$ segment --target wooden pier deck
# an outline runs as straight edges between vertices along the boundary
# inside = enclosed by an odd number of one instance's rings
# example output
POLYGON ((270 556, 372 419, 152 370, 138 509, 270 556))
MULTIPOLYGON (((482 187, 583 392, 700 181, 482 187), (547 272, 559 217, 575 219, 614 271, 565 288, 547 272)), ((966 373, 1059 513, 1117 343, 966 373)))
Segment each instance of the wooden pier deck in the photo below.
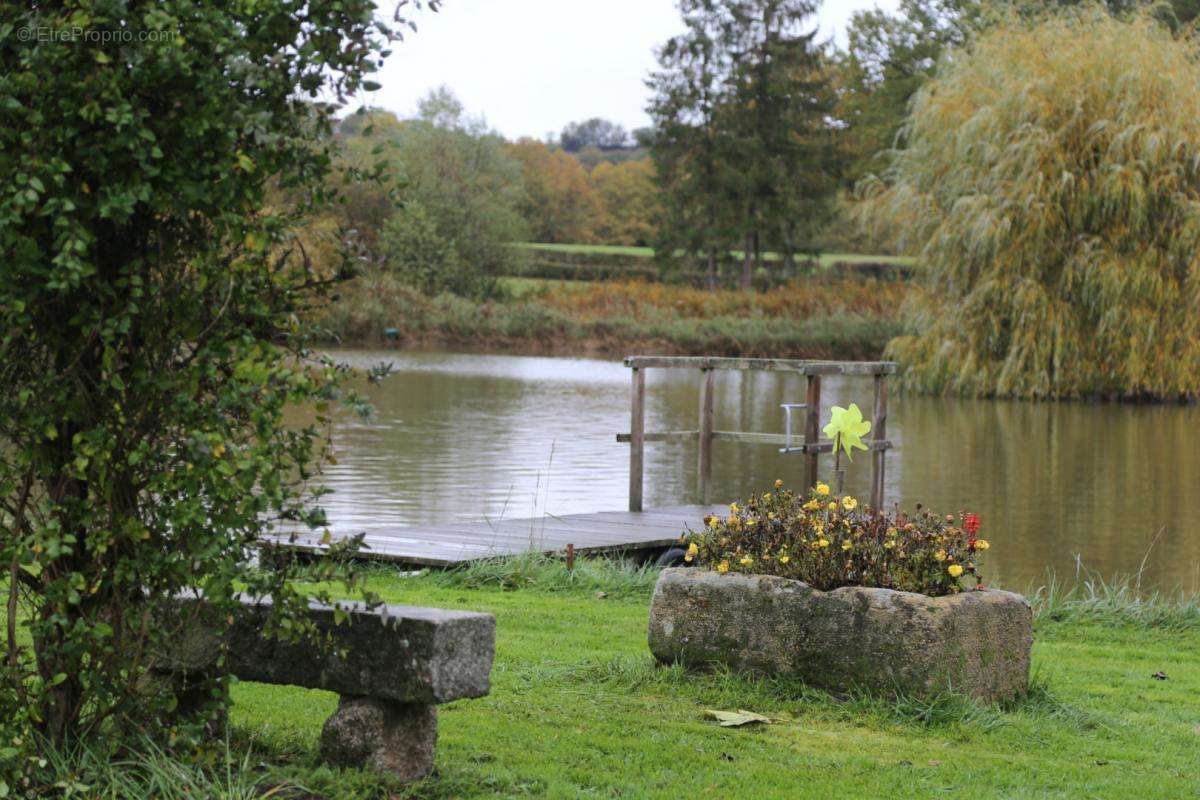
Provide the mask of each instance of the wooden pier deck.
MULTIPOLYGON (((433 566, 450 566, 483 559, 521 554, 529 552, 562 553, 570 543, 577 554, 599 554, 663 547, 675 542, 688 527, 697 531, 703 524, 703 518, 710 513, 728 513, 727 505, 686 505, 640 511, 613 511, 520 519, 379 528, 365 530, 363 558, 433 566)), ((309 552, 320 552, 327 547, 321 540, 321 532, 305 532, 301 535, 276 537, 270 543, 309 552)))

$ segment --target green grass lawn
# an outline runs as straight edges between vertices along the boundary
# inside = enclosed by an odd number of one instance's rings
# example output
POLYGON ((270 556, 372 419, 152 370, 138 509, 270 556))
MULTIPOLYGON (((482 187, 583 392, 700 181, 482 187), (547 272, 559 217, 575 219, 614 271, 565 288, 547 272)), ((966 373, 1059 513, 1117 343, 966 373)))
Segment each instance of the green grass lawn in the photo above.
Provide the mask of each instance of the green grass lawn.
POLYGON ((436 776, 404 790, 367 775, 311 767, 312 745, 336 698, 327 693, 251 684, 235 686, 232 719, 241 747, 251 738, 269 762, 292 761, 273 770, 331 798, 402 797, 806 798, 1057 797, 1153 798, 1196 797, 1200 789, 1200 630, 1193 607, 1187 616, 1131 617, 1120 609, 1038 614, 1034 650, 1035 688, 1029 697, 1005 709, 949 697, 928 703, 852 697, 838 698, 792 682, 748 679, 728 674, 697 674, 654 666, 645 643, 651 576, 584 566, 572 584, 560 569, 552 582, 532 575, 525 589, 482 585, 477 576, 445 574, 406 577, 380 572, 372 585, 389 602, 489 611, 497 617, 497 650, 490 696, 441 706, 436 776), (704 718, 705 708, 753 710, 789 720, 767 727, 723 729, 704 718))
MULTIPOLYGON (((646 247, 578 244, 518 243, 521 248, 569 253, 607 254, 611 255, 649 257, 654 255, 654 248, 646 247)), ((880 263, 912 266, 915 262, 915 258, 903 256, 848 253, 822 253, 818 259, 824 267, 839 263, 880 263)), ((777 260, 781 257, 776 253, 768 252, 764 254, 764 260, 777 260)), ((731 255, 738 260, 742 257, 741 251, 731 251, 731 255)))

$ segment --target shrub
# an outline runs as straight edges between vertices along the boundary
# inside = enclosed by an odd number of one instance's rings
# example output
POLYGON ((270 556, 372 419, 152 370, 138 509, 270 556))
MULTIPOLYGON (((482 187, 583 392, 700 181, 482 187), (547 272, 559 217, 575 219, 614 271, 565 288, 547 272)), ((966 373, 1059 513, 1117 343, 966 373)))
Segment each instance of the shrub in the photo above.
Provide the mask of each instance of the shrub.
POLYGON ((1200 90, 1195 42, 1176 38, 1149 18, 1115 19, 1098 7, 1054 17, 1004 22, 979 37, 965 52, 956 53, 914 100, 905 139, 890 176, 892 187, 877 202, 878 218, 899 225, 903 249, 918 251, 933 280, 929 292, 910 306, 909 334, 893 341, 887 354, 905 366, 904 382, 919 390, 1024 397, 1175 397, 1200 394, 1200 90))
POLYGON ((474 298, 486 298, 496 292, 496 278, 464 260, 453 241, 444 236, 419 200, 413 200, 405 205, 404 210, 386 223, 382 237, 382 249, 387 258, 387 267, 400 281, 429 296, 445 293, 474 298))
POLYGON ((687 534, 688 558, 722 573, 768 574, 800 580, 822 591, 844 586, 878 587, 938 596, 962 592, 965 578, 973 578, 975 588, 982 585, 976 561, 978 553, 988 548, 988 541, 976 538, 980 518, 970 513, 940 516, 920 507, 912 517, 898 510, 887 513, 861 506, 853 496, 834 497, 828 486, 820 482, 806 497, 782 488, 782 481, 776 481, 775 489, 731 505, 728 517, 707 516, 704 530, 687 534))
MULTIPOLYGON (((318 274, 290 236, 297 218, 326 205, 332 157, 333 100, 366 91, 391 33, 368 0, 311 0, 302 7, 278 0, 229 4, 182 0, 81 0, 68 4, 0 3, 0 28, 140 33, 102 46, 38 37, 28 42, 9 36, 0 51, 0 373, 0 557, 5 565, 6 654, 0 675, 0 797, 13 791, 37 741, 54 746, 118 738, 131 731, 169 736, 182 748, 199 723, 164 685, 144 679, 165 631, 153 623, 155 605, 199 589, 218 610, 233 610, 239 590, 274 600, 264 636, 311 634, 305 594, 284 570, 263 572, 253 564, 260 537, 285 526, 320 525, 316 477, 327 455, 328 430, 345 372, 311 351, 312 331, 299 316, 353 267, 348 262, 318 274), (280 209, 268 202, 272 187, 286 192, 290 204, 280 209), (288 415, 296 404, 312 410, 308 425, 288 415)), ((226 680, 206 685, 215 706, 227 700, 226 680)))

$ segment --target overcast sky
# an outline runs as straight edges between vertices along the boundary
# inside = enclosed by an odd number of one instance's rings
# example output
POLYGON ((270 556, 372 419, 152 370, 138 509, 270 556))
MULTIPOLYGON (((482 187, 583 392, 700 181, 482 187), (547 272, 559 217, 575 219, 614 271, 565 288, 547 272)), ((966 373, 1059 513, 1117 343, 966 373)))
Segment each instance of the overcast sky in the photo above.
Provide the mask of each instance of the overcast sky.
MULTIPOLYGON (((377 80, 384 88, 368 95, 370 103, 404 115, 414 110, 417 99, 439 84, 450 86, 472 115, 483 115, 491 125, 510 138, 558 133, 566 123, 597 116, 613 120, 630 129, 649 124, 644 111, 648 94, 642 81, 655 64, 652 50, 683 28, 673 0, 445 0, 439 13, 420 12, 417 32, 398 43, 377 80)), ((876 7, 894 9, 897 0, 827 0, 818 17, 823 36, 844 38, 844 28, 854 10, 876 7)))

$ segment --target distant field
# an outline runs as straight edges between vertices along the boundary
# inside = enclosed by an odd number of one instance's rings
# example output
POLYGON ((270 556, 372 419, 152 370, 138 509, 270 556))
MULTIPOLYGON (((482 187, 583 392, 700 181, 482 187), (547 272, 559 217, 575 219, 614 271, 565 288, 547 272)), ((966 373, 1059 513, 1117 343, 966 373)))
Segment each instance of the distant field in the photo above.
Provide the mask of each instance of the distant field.
MULTIPOLYGON (((643 257, 649 258, 654 256, 654 248, 646 247, 577 244, 520 243, 516 246, 525 249, 565 253, 643 257)), ((905 266, 915 266, 914 257, 876 254, 842 253, 822 253, 818 259, 822 265, 829 266, 840 263, 864 263, 893 264, 905 266)), ((763 254, 764 260, 779 260, 781 255, 771 252, 763 254)), ((736 259, 742 258, 742 251, 731 251, 731 255, 736 259)))

